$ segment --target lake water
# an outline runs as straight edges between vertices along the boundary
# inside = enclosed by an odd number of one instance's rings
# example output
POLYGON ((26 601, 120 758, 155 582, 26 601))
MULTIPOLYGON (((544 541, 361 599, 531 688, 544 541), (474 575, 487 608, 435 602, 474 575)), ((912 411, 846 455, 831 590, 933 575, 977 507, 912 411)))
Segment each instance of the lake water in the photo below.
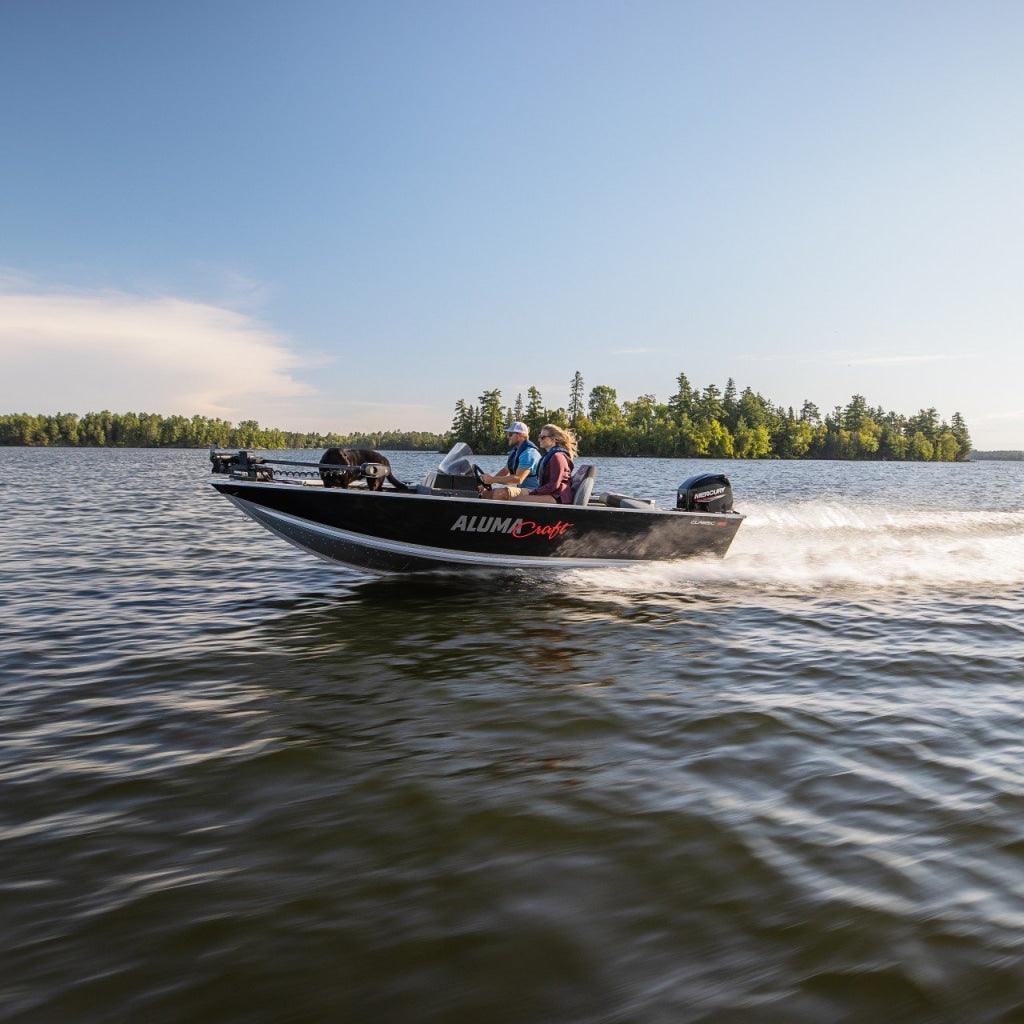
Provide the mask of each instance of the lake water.
MULTIPOLYGON (((0 1019, 32 1021, 357 1021, 361 1022, 1010 1021, 1024 1020, 1024 462, 947 465, 597 460, 603 487, 671 499, 678 481, 696 470, 725 468, 746 519, 726 560, 568 574, 556 579, 366 578, 306 556, 266 533, 211 490, 205 452, 0 449, 0 1019)), ((396 453, 397 474, 411 479, 437 457, 396 453)))

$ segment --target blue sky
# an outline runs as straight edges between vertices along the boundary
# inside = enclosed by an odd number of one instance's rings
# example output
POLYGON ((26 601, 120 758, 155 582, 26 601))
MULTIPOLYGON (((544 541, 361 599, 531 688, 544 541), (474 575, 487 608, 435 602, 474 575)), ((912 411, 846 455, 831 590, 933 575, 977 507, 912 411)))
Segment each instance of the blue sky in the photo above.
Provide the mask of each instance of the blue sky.
POLYGON ((301 429, 445 428, 455 400, 497 385, 509 401, 533 382, 551 405, 564 403, 573 370, 630 398, 647 391, 666 398, 680 369, 699 385, 733 378, 788 406, 809 397, 825 409, 858 393, 888 408, 962 410, 980 447, 1024 447, 1024 297, 1024 5, 1017 3, 296 3, 5 0, 0 22, 0 411, 101 408, 214 413, 301 429))

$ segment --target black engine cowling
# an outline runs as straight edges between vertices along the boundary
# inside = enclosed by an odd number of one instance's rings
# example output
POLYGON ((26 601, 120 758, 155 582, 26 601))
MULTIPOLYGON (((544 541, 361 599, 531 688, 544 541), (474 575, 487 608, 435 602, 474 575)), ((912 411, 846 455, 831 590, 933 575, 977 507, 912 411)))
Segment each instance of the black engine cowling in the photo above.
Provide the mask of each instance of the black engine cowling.
POLYGON ((677 492, 677 510, 695 512, 724 513, 733 511, 733 496, 729 478, 722 474, 703 473, 693 476, 681 483, 677 492))

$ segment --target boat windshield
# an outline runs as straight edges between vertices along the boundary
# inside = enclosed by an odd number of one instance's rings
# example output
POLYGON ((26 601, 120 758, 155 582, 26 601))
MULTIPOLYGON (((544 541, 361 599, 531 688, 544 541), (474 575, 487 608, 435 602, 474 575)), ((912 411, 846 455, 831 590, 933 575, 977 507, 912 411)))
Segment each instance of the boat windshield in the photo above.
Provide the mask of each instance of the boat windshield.
POLYGON ((438 468, 439 473, 454 475, 472 475, 472 460, 473 453, 471 448, 468 444, 461 442, 454 445, 441 462, 438 468))

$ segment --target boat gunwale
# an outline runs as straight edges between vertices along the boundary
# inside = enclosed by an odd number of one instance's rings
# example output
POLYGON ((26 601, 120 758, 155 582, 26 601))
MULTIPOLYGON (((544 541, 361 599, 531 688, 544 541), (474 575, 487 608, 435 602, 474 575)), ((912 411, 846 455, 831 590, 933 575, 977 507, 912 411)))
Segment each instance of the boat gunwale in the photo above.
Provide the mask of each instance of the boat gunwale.
MULTIPOLYGON (((670 509, 657 506, 641 509, 604 505, 582 505, 542 503, 443 495, 422 494, 414 491, 354 489, 340 488, 307 488, 306 494, 331 494, 338 497, 349 495, 412 499, 422 499, 463 503, 481 501, 489 508, 507 506, 533 509, 570 509, 582 512, 596 512, 631 513, 645 516, 658 515, 715 519, 724 518, 740 521, 746 518, 745 514, 736 511, 722 512, 701 512, 670 509)), ((211 486, 224 493, 220 488, 237 486, 257 490, 279 490, 294 492, 296 485, 277 482, 227 479, 210 481, 211 486)))

